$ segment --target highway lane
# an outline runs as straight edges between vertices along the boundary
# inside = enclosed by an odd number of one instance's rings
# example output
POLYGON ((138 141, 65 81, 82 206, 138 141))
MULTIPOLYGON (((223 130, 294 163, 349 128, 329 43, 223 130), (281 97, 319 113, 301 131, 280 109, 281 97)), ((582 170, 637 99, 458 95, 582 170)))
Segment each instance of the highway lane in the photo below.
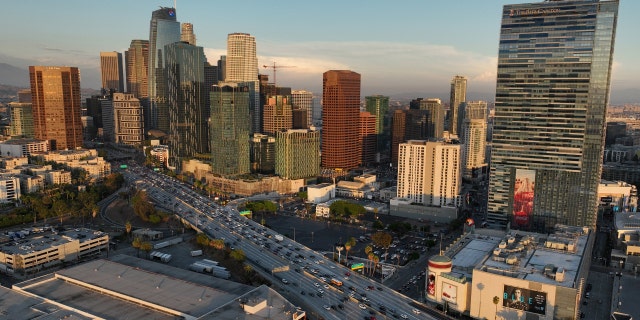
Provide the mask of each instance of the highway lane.
POLYGON ((323 255, 285 237, 282 241, 276 240, 274 231, 241 216, 236 208, 231 206, 222 207, 214 203, 209 199, 198 194, 179 181, 143 168, 132 166, 125 173, 126 180, 147 191, 151 199, 166 207, 172 207, 176 213, 210 236, 217 238, 224 238, 227 245, 244 250, 248 261, 255 267, 270 270, 274 268, 288 266, 290 270, 282 272, 271 272, 273 284, 294 295, 312 309, 307 312, 329 319, 361 319, 372 314, 378 318, 383 318, 381 312, 385 312, 387 316, 402 319, 437 319, 423 313, 417 314, 413 305, 420 305, 418 302, 399 293, 326 258, 323 255), (339 288, 327 283, 332 278, 340 279, 344 284, 339 288), (318 288, 325 293, 318 298, 318 288), (351 276, 345 280, 345 272, 350 272, 351 276), (283 278, 287 280, 288 284, 282 283, 283 278), (367 290, 370 285, 374 290, 367 290), (327 281, 321 280, 324 275, 327 281))

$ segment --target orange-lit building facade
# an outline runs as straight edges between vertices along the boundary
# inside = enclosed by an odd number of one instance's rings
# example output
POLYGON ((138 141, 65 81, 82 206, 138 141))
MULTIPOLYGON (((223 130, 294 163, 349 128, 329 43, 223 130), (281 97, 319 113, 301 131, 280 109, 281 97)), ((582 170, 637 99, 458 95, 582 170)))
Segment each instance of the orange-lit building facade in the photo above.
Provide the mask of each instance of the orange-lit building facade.
POLYGON ((347 70, 331 70, 323 73, 323 101, 322 118, 323 122, 322 141, 322 157, 321 164, 323 168, 348 170, 359 166, 362 158, 359 135, 360 101, 361 75, 355 72, 347 70))
POLYGON ((36 139, 50 141, 51 150, 57 150, 74 149, 82 146, 82 134, 80 84, 80 74, 77 67, 30 66, 29 71, 32 96, 32 104, 34 127, 34 135, 36 139))
POLYGON ((293 118, 291 101, 289 96, 283 95, 268 96, 266 103, 263 107, 263 133, 274 136, 277 131, 292 129, 293 127, 293 118))
POLYGON ((375 163, 376 161, 377 133, 376 128, 376 116, 371 114, 370 112, 360 112, 360 142, 362 158, 362 165, 369 165, 375 163))

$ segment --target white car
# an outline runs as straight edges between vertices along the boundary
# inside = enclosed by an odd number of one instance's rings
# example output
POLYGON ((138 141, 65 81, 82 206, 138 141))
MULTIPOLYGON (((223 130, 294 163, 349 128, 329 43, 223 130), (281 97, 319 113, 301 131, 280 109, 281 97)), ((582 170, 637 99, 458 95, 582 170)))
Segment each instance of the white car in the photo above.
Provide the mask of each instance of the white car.
POLYGON ((323 305, 323 308, 327 310, 331 310, 331 308, 327 305, 323 305))
POLYGON ((314 283, 315 288, 316 287, 320 287, 321 286, 317 283, 314 283))
POLYGON ((324 290, 320 289, 317 290, 317 291, 322 294, 324 294, 324 290))
POLYGON ((360 307, 358 308, 364 309, 362 310, 366 309, 366 305, 362 304, 357 305, 360 307))
POLYGON ((414 308, 412 311, 414 314, 420 314, 421 313, 420 310, 414 308))
POLYGON ((329 289, 329 286, 325 284, 325 285, 322 286, 326 289, 329 289))
POLYGON ((408 319, 408 316, 406 314, 402 314, 399 316, 403 319, 408 319))

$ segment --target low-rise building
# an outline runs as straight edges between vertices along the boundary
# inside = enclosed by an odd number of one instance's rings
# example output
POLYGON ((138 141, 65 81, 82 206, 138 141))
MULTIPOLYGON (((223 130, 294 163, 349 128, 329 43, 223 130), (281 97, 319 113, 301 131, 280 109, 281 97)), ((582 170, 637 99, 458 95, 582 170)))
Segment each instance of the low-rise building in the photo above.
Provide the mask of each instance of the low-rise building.
POLYGON ((613 181, 601 180, 598 189, 598 197, 600 200, 601 205, 610 206, 615 211, 634 211, 637 207, 637 191, 636 186, 630 184, 623 181, 613 181))
POLYGON ((16 202, 19 200, 21 193, 21 188, 18 176, 0 176, 0 203, 16 202))
POLYGON ((319 217, 330 218, 330 205, 339 199, 334 199, 323 203, 317 204, 316 209, 316 217, 319 217))
POLYGON ((62 150, 45 153, 38 153, 37 156, 45 161, 52 161, 64 164, 72 168, 82 169, 86 171, 89 178, 94 181, 100 180, 102 179, 111 173, 111 165, 102 157, 98 156, 97 150, 93 149, 78 149, 76 150, 62 150))
POLYGON ((307 201, 316 204, 328 201, 331 199, 335 198, 336 194, 336 185, 329 183, 321 183, 323 184, 311 185, 307 186, 307 201))
POLYGON ((49 140, 40 140, 29 138, 22 138, 20 139, 13 139, 1 142, 0 145, 0 155, 8 157, 26 157, 32 155, 33 153, 46 152, 50 151, 49 140))
POLYGON ((43 174, 45 179, 45 182, 49 185, 53 185, 70 184, 71 182, 71 172, 62 170, 51 170, 53 171, 48 171, 43 174))

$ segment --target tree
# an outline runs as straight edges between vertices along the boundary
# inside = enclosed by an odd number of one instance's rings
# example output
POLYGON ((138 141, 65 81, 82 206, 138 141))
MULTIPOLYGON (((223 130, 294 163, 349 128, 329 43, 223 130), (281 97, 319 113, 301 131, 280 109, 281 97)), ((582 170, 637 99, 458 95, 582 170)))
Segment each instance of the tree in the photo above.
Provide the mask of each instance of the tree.
POLYGON ((374 270, 374 265, 373 263, 375 255, 373 252, 369 252, 367 257, 369 266, 369 274, 372 275, 374 270))
POLYGON ((373 267, 372 277, 375 273, 375 269, 376 270, 380 260, 380 257, 376 255, 373 256, 374 269, 373 267))
POLYGON ((500 300, 501 299, 497 296, 494 296, 493 298, 493 302, 495 306, 495 312, 494 319, 497 319, 497 312, 498 304, 500 300))
POLYGON ((385 253, 388 253, 388 249, 391 244, 393 239, 392 235, 386 232, 383 232, 379 231, 372 235, 372 240, 375 245, 385 249, 385 253))
POLYGON ((345 242, 344 248, 346 252, 345 259, 345 261, 348 261, 348 256, 349 252, 356 244, 356 240, 354 237, 350 237, 346 243, 345 242))
POLYGON ((197 244, 201 246, 201 247, 208 246, 211 240, 209 238, 206 234, 202 233, 198 233, 196 237, 196 240, 197 244))
POLYGON ((62 224, 64 215, 67 213, 68 208, 66 203, 64 200, 58 199, 59 200, 55 200, 52 207, 53 211, 55 214, 60 220, 60 224, 62 224))
POLYGON ((132 244, 131 244, 133 248, 136 248, 136 254, 138 258, 139 256, 139 251, 141 247, 142 243, 142 240, 140 238, 136 237, 132 242, 132 244))
POLYGON ((371 257, 370 257, 373 251, 373 249, 371 245, 367 245, 364 250, 366 255, 367 255, 367 269, 371 268, 369 267, 370 263, 371 257))
POLYGON ((243 262, 246 258, 244 251, 240 249, 235 249, 230 252, 229 256, 233 259, 239 262, 243 262))
POLYGON ((149 253, 152 249, 153 251, 153 245, 151 242, 147 241, 144 241, 140 243, 140 250, 144 251, 148 258, 149 253))
POLYGON ((224 240, 220 239, 214 239, 210 241, 209 245, 215 249, 219 250, 223 250, 225 247, 225 245, 224 240))
POLYGON ((125 224, 125 230, 127 234, 128 238, 130 238, 130 234, 132 230, 132 225, 130 221, 126 221, 125 224))

